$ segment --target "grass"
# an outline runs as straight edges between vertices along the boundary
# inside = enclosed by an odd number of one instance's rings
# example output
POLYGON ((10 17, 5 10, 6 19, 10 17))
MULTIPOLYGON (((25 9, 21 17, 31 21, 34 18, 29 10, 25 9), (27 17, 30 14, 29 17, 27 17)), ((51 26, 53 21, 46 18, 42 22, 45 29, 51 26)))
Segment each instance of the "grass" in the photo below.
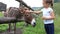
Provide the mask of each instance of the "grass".
POLYGON ((54 3, 54 10, 56 14, 60 15, 60 2, 58 3, 54 3))
POLYGON ((55 22, 55 34, 60 34, 60 23, 59 25, 60 21, 60 17, 58 17, 56 18, 54 24, 55 22))
MULTIPOLYGON (((42 20, 39 16, 37 19, 36 17, 36 23, 37 23, 36 27, 32 27, 30 24, 28 27, 23 26, 24 24, 24 22, 18 22, 16 26, 19 28, 22 28, 23 30, 23 34, 46 34, 44 29, 44 25, 42 20)), ((55 29, 55 34, 60 34, 60 16, 57 14, 60 14, 59 10, 60 12, 59 8, 60 9, 59 7, 60 3, 55 3, 54 5, 54 9, 57 15, 55 21, 54 19, 55 29)), ((0 24, 0 31, 6 31, 7 27, 8 29, 8 24, 0 24)), ((3 16, 2 12, 1 14, 0 12, 0 16, 3 16)))
POLYGON ((37 17, 36 23, 37 23, 36 27, 28 26, 30 27, 25 27, 24 30, 24 34, 41 34, 39 33, 44 34, 45 34, 44 26, 42 20, 40 20, 41 18, 38 19, 37 17))

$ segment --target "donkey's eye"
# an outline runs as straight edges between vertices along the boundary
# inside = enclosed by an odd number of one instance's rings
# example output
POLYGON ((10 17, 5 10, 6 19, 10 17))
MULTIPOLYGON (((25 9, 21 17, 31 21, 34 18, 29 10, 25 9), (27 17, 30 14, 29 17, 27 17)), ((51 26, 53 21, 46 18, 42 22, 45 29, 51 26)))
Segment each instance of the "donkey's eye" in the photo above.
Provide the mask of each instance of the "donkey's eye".
POLYGON ((24 9, 27 10, 29 9, 24 9))

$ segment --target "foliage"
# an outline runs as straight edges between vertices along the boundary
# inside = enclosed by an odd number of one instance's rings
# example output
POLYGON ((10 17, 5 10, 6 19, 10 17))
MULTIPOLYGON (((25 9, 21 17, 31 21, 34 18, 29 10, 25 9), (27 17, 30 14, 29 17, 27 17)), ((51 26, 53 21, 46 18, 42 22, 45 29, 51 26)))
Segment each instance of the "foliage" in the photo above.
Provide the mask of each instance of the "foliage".
POLYGON ((54 3, 54 10, 56 14, 60 15, 60 3, 54 3))

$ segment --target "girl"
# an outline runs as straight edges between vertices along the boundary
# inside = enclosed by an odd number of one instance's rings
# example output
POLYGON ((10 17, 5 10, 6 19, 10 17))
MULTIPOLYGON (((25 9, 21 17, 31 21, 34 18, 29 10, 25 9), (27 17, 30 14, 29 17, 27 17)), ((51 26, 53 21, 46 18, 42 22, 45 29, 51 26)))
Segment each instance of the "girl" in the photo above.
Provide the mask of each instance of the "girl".
MULTIPOLYGON (((40 10, 42 11, 36 11, 38 12, 34 11, 30 11, 31 14, 32 13, 37 13, 35 14, 43 13, 43 14, 42 18, 44 22, 44 26, 47 34, 54 34, 54 18, 55 18, 53 10, 50 6, 51 5, 51 1, 43 1, 43 4, 44 8, 40 10)), ((25 11, 28 13, 29 11, 25 11)))

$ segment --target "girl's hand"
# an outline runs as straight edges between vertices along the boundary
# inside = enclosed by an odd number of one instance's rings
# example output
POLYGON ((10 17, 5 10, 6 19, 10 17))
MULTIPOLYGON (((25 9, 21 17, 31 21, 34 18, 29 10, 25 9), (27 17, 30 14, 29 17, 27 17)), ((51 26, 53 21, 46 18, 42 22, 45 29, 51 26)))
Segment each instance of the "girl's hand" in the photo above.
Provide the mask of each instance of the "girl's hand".
POLYGON ((27 13, 35 13, 32 11, 24 11, 27 13))
POLYGON ((47 17, 42 17, 43 20, 47 19, 45 18, 47 17))

